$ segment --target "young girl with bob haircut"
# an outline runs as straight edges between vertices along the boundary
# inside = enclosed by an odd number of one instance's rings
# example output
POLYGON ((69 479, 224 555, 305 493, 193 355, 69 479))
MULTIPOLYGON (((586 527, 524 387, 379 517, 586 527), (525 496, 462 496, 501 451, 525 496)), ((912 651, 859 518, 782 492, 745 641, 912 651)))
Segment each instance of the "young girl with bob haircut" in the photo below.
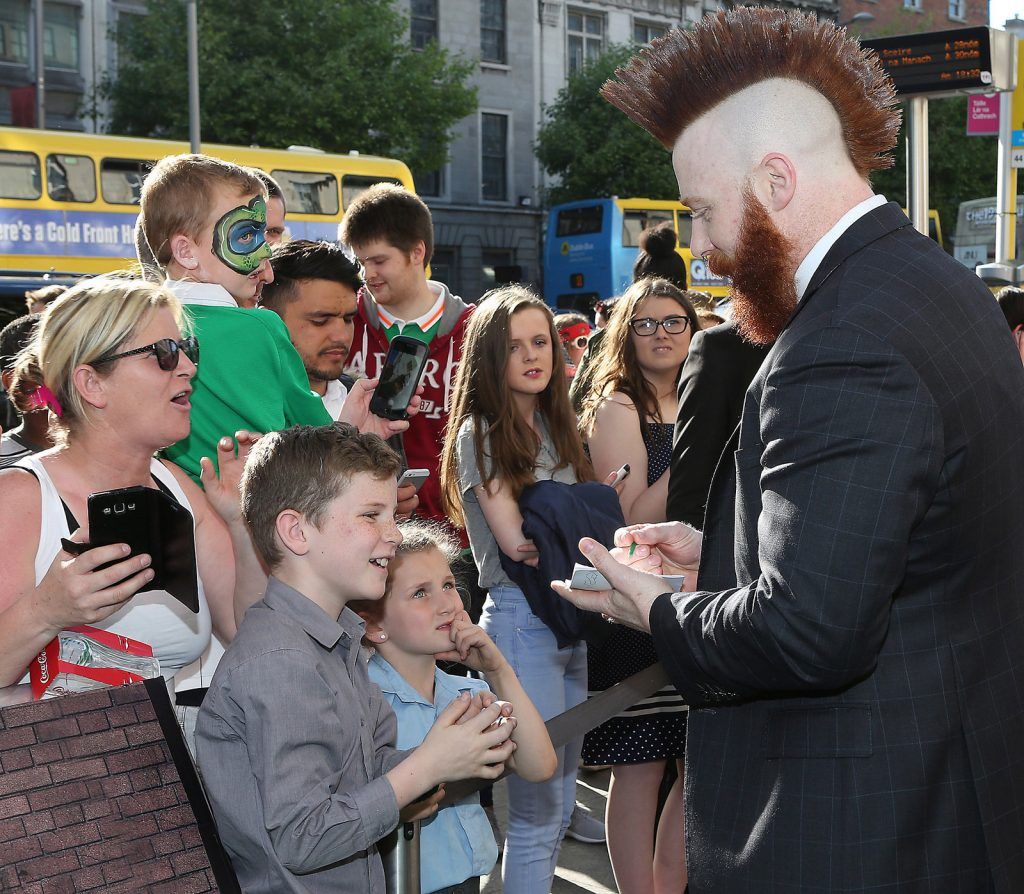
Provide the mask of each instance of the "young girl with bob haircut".
MULTIPOLYGON (((534 782, 548 780, 556 770, 556 756, 541 717, 526 694, 508 662, 485 632, 469 619, 450 566, 459 554, 459 542, 439 525, 421 521, 407 521, 398 526, 403 538, 389 564, 384 599, 350 604, 366 622, 364 642, 374 650, 367 670, 396 714, 398 729, 396 748, 416 748, 422 741, 441 712, 465 690, 486 700, 482 706, 497 697, 510 704, 516 728, 511 737, 516 747, 506 766, 520 777, 534 782), (457 661, 485 675, 486 681, 443 673, 436 665, 436 660, 457 661)), ((471 795, 423 821, 420 833, 420 878, 422 894, 457 891, 463 894, 479 890, 479 877, 492 871, 498 854, 494 836, 478 795, 471 795)))
MULTIPOLYGON (((482 586, 488 593, 480 623, 508 661, 545 721, 584 701, 587 694, 586 644, 581 641, 559 650, 554 634, 531 609, 523 593, 502 569, 499 551, 514 560, 537 564, 537 548, 523 536, 518 500, 524 489, 538 480, 548 479, 569 484, 593 479, 593 473, 579 437, 562 368, 560 341, 548 305, 522 286, 507 286, 488 293, 470 319, 454 390, 448 434, 442 455, 441 484, 446 511, 466 528, 482 586)), ((578 741, 557 749, 559 764, 554 776, 544 783, 530 783, 514 776, 509 778, 509 818, 501 873, 505 894, 534 894, 550 890, 560 846, 574 807, 576 771, 582 743, 578 741)))
MULTIPOLYGON (((619 492, 626 523, 665 522, 678 379, 694 332, 700 330, 699 317, 688 295, 664 278, 641 278, 617 301, 595 362, 592 389, 583 402, 581 428, 597 475, 605 474, 628 462, 632 471, 619 492)), ((685 743, 686 706, 673 685, 668 686, 588 733, 584 741, 584 763, 613 765, 606 815, 607 844, 620 894, 665 894, 684 890, 686 882, 685 854, 679 843, 683 840, 682 765, 685 743), (658 795, 668 760, 678 759, 679 774, 657 821, 658 795)), ((617 625, 609 638, 589 653, 590 690, 604 690, 657 661, 651 635, 617 625)))

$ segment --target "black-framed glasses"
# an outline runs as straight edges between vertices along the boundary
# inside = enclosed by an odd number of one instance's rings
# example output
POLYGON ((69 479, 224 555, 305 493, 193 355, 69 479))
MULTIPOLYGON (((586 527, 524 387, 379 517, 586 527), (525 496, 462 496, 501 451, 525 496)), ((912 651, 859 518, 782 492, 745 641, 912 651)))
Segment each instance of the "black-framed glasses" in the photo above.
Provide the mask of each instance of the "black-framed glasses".
POLYGON ((188 336, 179 341, 170 338, 166 338, 145 346, 125 352, 106 356, 94 361, 92 365, 101 364, 136 355, 151 354, 156 357, 159 367, 165 371, 172 371, 177 368, 181 352, 185 354, 193 364, 198 365, 199 361, 199 340, 193 336, 188 336))
POLYGON ((659 326, 663 327, 666 333, 671 335, 684 333, 691 322, 687 316, 672 316, 661 320, 646 317, 631 320, 629 324, 634 333, 639 336, 645 337, 654 335, 659 326))

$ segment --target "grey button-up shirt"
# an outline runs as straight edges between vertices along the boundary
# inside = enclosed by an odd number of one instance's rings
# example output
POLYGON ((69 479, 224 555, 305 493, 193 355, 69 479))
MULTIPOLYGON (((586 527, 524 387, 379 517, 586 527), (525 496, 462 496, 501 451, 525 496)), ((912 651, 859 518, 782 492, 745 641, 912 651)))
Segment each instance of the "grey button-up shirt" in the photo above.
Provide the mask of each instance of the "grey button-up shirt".
POLYGON ((245 894, 344 892, 385 893, 383 866, 374 844, 398 824, 398 808, 393 789, 383 776, 408 754, 395 750, 396 719, 376 684, 370 682, 360 645, 364 624, 348 607, 336 621, 296 590, 271 577, 264 599, 250 608, 216 672, 198 718, 196 734, 197 759, 222 838, 245 894))

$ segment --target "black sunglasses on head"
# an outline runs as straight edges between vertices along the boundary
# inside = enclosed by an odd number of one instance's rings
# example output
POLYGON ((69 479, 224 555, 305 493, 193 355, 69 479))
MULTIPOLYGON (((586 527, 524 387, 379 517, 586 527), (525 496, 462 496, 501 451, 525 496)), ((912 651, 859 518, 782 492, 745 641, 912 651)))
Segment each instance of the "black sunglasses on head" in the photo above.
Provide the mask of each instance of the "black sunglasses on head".
POLYGON ((106 356, 94 361, 92 365, 100 364, 137 355, 152 354, 156 357, 159 367, 165 371, 172 371, 178 367, 180 353, 184 353, 194 365, 198 365, 199 359, 199 340, 193 336, 188 336, 179 341, 169 338, 162 339, 149 345, 121 353, 106 356))

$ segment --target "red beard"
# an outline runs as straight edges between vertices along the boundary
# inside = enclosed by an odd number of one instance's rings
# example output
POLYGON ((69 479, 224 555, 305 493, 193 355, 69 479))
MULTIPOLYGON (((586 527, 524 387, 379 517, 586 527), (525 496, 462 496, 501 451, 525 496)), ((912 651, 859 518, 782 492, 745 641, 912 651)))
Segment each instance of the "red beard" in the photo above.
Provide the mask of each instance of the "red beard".
POLYGON ((719 250, 713 250, 708 255, 709 266, 716 275, 731 277, 733 317, 743 338, 755 344, 766 345, 773 343, 785 327, 797 305, 797 298, 794 278, 797 267, 793 260, 795 253, 793 245, 775 226, 766 210, 748 185, 743 188, 743 210, 735 254, 731 256, 719 250))

